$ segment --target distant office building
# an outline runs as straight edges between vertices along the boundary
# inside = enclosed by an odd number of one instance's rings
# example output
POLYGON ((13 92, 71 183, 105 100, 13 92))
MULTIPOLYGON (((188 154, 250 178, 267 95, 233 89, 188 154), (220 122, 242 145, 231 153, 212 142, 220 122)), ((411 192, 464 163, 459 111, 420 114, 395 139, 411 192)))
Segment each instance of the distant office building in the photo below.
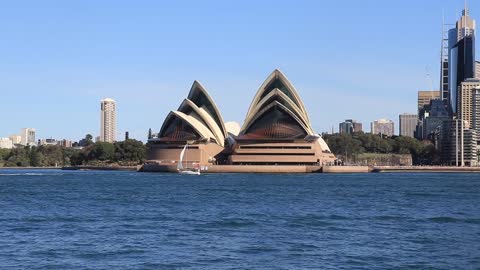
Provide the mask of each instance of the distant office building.
POLYGON ((473 116, 472 112, 473 106, 473 93, 475 89, 480 89, 480 80, 474 79, 468 79, 463 82, 459 88, 458 95, 457 107, 458 107, 457 113, 457 117, 466 121, 467 125, 467 128, 471 128, 473 125, 473 116))
POLYGON ((394 134, 394 122, 390 120, 384 119, 378 119, 380 120, 375 120, 375 121, 371 123, 371 133, 373 134, 377 134, 389 136, 393 136, 394 134))
POLYGON ((475 77, 476 79, 480 79, 480 62, 478 61, 476 61, 475 68, 475 77))
POLYGON ((441 158, 443 163, 447 165, 460 166, 478 166, 478 134, 475 130, 466 128, 465 127, 467 123, 458 119, 444 121, 441 130, 441 158))
POLYGON ((420 121, 417 127, 415 135, 416 138, 421 140, 428 139, 433 139, 433 135, 437 129, 441 128, 443 121, 450 120, 449 112, 447 108, 446 101, 437 99, 431 101, 429 105, 424 107, 422 111, 422 115, 423 116, 419 117, 420 121))
POLYGON ((116 103, 113 99, 108 98, 101 100, 101 118, 100 137, 100 141, 112 143, 116 141, 116 103))
POLYGON ((421 109, 430 104, 430 101, 435 99, 439 99, 441 98, 441 94, 440 91, 418 91, 418 97, 417 101, 419 114, 420 114, 421 109))
POLYGON ((12 141, 8 138, 0 138, 0 149, 12 149, 14 146, 12 141))
POLYGON ((58 145, 59 142, 54 139, 50 138, 48 139, 42 139, 38 141, 38 145, 40 146, 53 145, 58 145))
POLYGON ((58 141, 58 145, 62 147, 69 148, 71 148, 73 146, 73 142, 69 140, 64 139, 60 141, 58 141))
POLYGON ((415 114, 404 113, 399 115, 399 126, 400 136, 414 137, 415 130, 418 122, 418 116, 419 115, 415 114))
POLYGON ((339 124, 339 133, 342 134, 351 134, 357 132, 362 132, 362 123, 356 122, 357 121, 350 119, 348 119, 343 122, 339 124))
POLYGON ((22 128, 21 131, 21 144, 24 145, 35 145, 36 143, 36 133, 35 129, 31 128, 22 128))
POLYGON ((19 144, 23 143, 22 142, 22 136, 18 135, 13 135, 9 136, 9 138, 12 142, 14 145, 19 144))
POLYGON ((478 89, 474 89, 472 93, 472 128, 477 131, 477 132, 480 136, 480 89, 476 88, 478 89))
POLYGON ((359 122, 353 121, 353 126, 354 130, 352 131, 357 132, 363 132, 363 124, 359 122))

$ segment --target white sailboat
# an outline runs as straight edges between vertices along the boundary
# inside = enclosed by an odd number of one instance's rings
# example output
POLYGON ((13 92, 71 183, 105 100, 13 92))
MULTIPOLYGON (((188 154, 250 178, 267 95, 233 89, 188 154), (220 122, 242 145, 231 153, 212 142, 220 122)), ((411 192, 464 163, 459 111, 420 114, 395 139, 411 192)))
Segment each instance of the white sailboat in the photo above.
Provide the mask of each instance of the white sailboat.
POLYGON ((190 168, 188 168, 188 164, 186 156, 188 147, 188 143, 187 143, 182 150, 180 154, 180 158, 177 165, 177 171, 181 174, 187 174, 196 175, 200 175, 200 170, 197 166, 197 168, 194 168, 193 166, 190 168), (186 165, 184 168, 183 163, 184 157, 186 165))

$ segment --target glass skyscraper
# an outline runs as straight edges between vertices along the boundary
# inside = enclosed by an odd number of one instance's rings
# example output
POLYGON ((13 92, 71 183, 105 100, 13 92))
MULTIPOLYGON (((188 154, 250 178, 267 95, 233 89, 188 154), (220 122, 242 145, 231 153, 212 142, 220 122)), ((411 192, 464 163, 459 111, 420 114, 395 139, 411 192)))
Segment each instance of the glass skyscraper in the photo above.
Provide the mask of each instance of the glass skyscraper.
POLYGON ((449 30, 448 35, 448 41, 449 53, 448 57, 449 65, 448 63, 449 69, 448 73, 449 75, 449 93, 448 102, 451 113, 455 115, 458 110, 457 106, 458 102, 458 88, 465 79, 470 78, 475 78, 475 71, 476 67, 475 58, 475 27, 476 29, 475 21, 469 15, 467 7, 463 10, 462 17, 456 22, 456 28, 449 30))

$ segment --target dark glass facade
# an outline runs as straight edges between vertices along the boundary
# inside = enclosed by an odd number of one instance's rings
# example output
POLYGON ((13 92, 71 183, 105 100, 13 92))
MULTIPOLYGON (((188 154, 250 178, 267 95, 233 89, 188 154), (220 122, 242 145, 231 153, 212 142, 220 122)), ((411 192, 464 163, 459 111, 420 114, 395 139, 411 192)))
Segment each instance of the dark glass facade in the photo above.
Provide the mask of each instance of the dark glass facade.
POLYGON ((475 40, 474 36, 468 36, 457 42, 450 52, 451 65, 450 78, 450 98, 449 103, 452 113, 456 114, 458 110, 457 108, 458 94, 458 88, 465 79, 470 78, 475 78, 475 40))

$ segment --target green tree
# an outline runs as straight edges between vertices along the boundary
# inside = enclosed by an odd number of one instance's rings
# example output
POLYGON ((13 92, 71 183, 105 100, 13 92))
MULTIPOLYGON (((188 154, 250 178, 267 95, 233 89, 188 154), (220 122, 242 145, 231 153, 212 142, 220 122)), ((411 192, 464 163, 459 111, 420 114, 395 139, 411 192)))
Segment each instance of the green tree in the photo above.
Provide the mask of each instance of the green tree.
POLYGON ((30 151, 30 166, 39 167, 44 166, 43 161, 44 157, 42 153, 39 151, 37 151, 36 147, 32 147, 32 148, 30 151))
POLYGON ((93 136, 91 134, 87 134, 86 133, 85 138, 84 138, 79 141, 79 145, 83 147, 87 147, 95 143, 93 141, 93 136))
POLYGON ((12 149, 12 150, 8 156, 7 159, 6 165, 9 166, 19 166, 23 167, 30 166, 30 156, 29 158, 30 152, 30 147, 26 146, 24 147, 16 148, 12 149))
POLYGON ((6 149, 0 148, 0 160, 5 160, 7 158, 11 151, 10 149, 6 149))
POLYGON ((140 141, 131 139, 120 142, 115 142, 115 160, 120 161, 128 161, 143 162, 146 156, 146 146, 140 141))
POLYGON ((114 159, 115 149, 114 145, 110 143, 106 142, 98 142, 94 144, 93 145, 93 146, 89 152, 88 156, 88 160, 113 161, 112 160, 114 159))

